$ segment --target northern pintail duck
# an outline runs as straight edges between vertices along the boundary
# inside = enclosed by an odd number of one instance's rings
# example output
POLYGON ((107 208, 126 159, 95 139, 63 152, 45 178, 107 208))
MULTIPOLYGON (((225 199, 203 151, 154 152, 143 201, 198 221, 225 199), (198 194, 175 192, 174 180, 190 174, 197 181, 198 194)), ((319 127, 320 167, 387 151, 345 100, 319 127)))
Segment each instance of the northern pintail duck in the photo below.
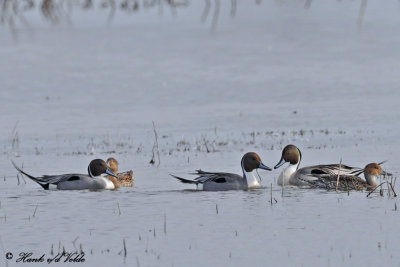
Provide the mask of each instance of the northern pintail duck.
POLYGON ((357 190, 372 189, 378 186, 378 179, 380 175, 386 175, 390 176, 392 174, 383 171, 380 165, 382 163, 369 163, 364 169, 364 174, 365 180, 357 176, 351 175, 339 175, 324 174, 318 175, 316 180, 310 181, 309 184, 312 188, 320 188, 330 190, 335 190, 335 189, 347 191, 350 190, 357 190))
POLYGON ((277 183, 282 186, 287 185, 303 186, 307 186, 309 181, 315 180, 315 176, 323 174, 332 175, 337 175, 340 169, 340 174, 344 175, 357 176, 361 174, 365 170, 357 167, 351 167, 346 165, 340 164, 317 165, 313 166, 304 167, 299 169, 300 164, 302 156, 300 150, 294 145, 287 145, 282 152, 282 156, 278 164, 273 168, 276 169, 288 162, 289 164, 281 173, 278 179, 277 183))
POLYGON ((237 174, 220 172, 208 172, 197 170, 195 174, 200 175, 193 180, 190 180, 171 175, 172 176, 184 183, 196 184, 198 190, 214 191, 237 190, 242 190, 255 188, 259 188, 260 186, 258 179, 254 175, 253 171, 259 168, 262 169, 271 171, 272 169, 263 164, 259 155, 253 152, 249 152, 244 155, 241 161, 241 165, 243 173, 243 176, 237 174))
MULTIPOLYGON (((118 162, 115 158, 111 157, 112 158, 108 158, 106 162, 108 165, 111 171, 117 175, 117 179, 120 187, 131 187, 134 185, 134 181, 133 172, 132 170, 120 173, 118 173, 118 162)), ((106 176, 109 177, 110 175, 106 176)))
POLYGON ((35 177, 26 173, 21 169, 12 161, 12 163, 17 170, 42 186, 45 190, 49 189, 50 185, 55 185, 56 189, 63 190, 101 189, 115 189, 118 187, 118 183, 114 177, 117 177, 108 167, 105 161, 101 159, 96 159, 91 161, 88 167, 88 175, 82 174, 72 174, 50 175, 44 175, 40 177, 35 177), (111 179, 99 175, 106 174, 111 175, 111 179))

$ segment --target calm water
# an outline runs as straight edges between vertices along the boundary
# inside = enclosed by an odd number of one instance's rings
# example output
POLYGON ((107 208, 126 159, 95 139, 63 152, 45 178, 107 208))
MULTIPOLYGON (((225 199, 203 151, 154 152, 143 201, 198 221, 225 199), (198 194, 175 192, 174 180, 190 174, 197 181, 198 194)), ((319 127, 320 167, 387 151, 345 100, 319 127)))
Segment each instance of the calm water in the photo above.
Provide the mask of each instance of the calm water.
POLYGON ((313 3, 307 10, 302 2, 280 4, 276 2, 246 5, 239 1, 236 16, 231 18, 229 4, 222 4, 217 26, 213 31, 211 17, 200 23, 204 3, 193 3, 171 15, 166 7, 161 16, 155 8, 128 16, 124 13, 117 14, 112 24, 107 24, 107 13, 96 11, 74 13, 71 24, 51 25, 34 12, 26 14, 31 27, 19 25, 17 38, 4 24, 0 29, 0 100, 0 148, 0 253, 12 252, 15 257, 7 262, 1 255, 0 262, 13 266, 20 252, 33 252, 35 256, 48 258, 65 248, 67 252, 84 250, 86 266, 112 265, 145 266, 400 266, 398 248, 400 244, 398 199, 393 196, 374 194, 367 198, 367 192, 339 193, 286 187, 283 193, 275 183, 280 171, 259 171, 264 188, 248 191, 196 192, 193 186, 182 184, 170 177, 170 173, 188 177, 194 169, 240 173, 240 159, 246 151, 258 152, 266 165, 273 166, 279 161, 282 147, 289 143, 299 145, 303 155, 302 165, 340 162, 362 167, 368 163, 388 160, 383 167, 397 177, 400 172, 397 155, 400 148, 398 138, 400 115, 398 70, 400 66, 399 12, 397 0, 378 5, 369 2, 362 27, 357 24, 360 2, 313 3), (33 175, 85 172, 90 159, 111 157, 119 159, 121 170, 134 169, 136 187, 100 192, 83 191, 71 192, 45 191, 28 179, 18 181, 10 159, 24 165, 24 170, 33 175), (161 161, 159 167, 150 164, 154 143, 153 120, 157 129, 161 161), (270 204, 271 184, 274 202, 270 204))

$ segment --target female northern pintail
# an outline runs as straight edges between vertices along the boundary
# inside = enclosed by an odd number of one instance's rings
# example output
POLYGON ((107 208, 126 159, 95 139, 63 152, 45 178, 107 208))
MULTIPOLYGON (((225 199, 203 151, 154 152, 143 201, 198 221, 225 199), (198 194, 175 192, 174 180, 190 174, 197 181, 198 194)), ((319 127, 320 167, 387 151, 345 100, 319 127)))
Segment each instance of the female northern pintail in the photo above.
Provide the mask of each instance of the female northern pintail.
POLYGON ((110 171, 106 163, 101 159, 96 159, 91 161, 88 167, 88 175, 82 174, 72 174, 50 175, 44 175, 40 177, 35 177, 28 174, 21 169, 12 161, 12 163, 17 170, 39 184, 46 190, 48 190, 50 185, 55 185, 56 189, 63 190, 71 190, 94 189, 114 189, 118 188, 118 183, 114 177, 118 177, 111 171, 110 171), (112 179, 99 176, 102 174, 107 174, 112 176, 112 179))
POLYGON ((380 165, 381 163, 370 163, 364 168, 364 172, 365 180, 357 176, 351 175, 339 175, 323 174, 317 176, 317 179, 309 182, 309 185, 314 188, 320 188, 330 190, 335 190, 335 189, 348 191, 349 190, 355 190, 372 189, 378 186, 378 177, 381 175, 392 175, 384 171, 383 171, 380 165))
POLYGON ((259 155, 253 152, 249 152, 244 155, 241 161, 241 165, 243 173, 243 176, 236 174, 231 173, 215 172, 205 172, 198 169, 195 174, 200 176, 194 179, 195 180, 190 180, 171 175, 179 180, 184 183, 196 184, 198 190, 214 191, 235 190, 242 190, 260 187, 259 181, 254 175, 253 171, 258 168, 271 171, 272 169, 263 164, 259 155))
MULTIPOLYGON (((108 165, 110 170, 117 175, 117 179, 120 187, 132 187, 134 184, 133 172, 132 170, 120 173, 118 173, 118 162, 115 158, 111 157, 112 158, 108 158, 106 162, 108 165)), ((109 177, 110 175, 106 176, 109 177)))
POLYGON ((277 183, 282 186, 287 185, 303 186, 307 186, 309 181, 315 180, 317 175, 325 174, 330 175, 337 175, 340 171, 340 174, 345 175, 358 176, 365 170, 357 167, 351 167, 346 165, 340 164, 318 165, 305 167, 298 169, 302 156, 300 150, 294 145, 287 145, 283 150, 281 159, 278 164, 273 168, 276 169, 283 165, 284 163, 289 162, 289 166, 288 166, 283 170, 278 179, 277 183))

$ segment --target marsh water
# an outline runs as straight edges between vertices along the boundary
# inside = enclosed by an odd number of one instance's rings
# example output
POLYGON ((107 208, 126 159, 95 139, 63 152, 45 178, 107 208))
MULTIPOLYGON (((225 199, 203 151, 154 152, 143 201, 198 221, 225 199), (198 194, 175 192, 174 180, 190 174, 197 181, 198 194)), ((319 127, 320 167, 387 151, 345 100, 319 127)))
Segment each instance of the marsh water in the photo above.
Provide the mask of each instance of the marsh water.
POLYGON ((60 251, 85 253, 85 263, 64 263, 68 265, 108 266, 400 266, 399 200, 384 187, 384 194, 363 192, 341 192, 284 187, 283 191, 275 182, 281 170, 259 171, 263 187, 257 190, 217 192, 196 191, 194 186, 179 183, 168 174, 188 177, 196 169, 241 173, 240 160, 244 152, 257 151, 265 164, 273 167, 279 160, 283 146, 292 142, 302 150, 302 166, 340 162, 361 167, 371 162, 387 161, 382 167, 397 177, 399 173, 400 86, 400 17, 398 1, 369 2, 360 20, 361 1, 324 1, 305 6, 303 1, 264 1, 259 4, 238 1, 235 16, 231 15, 231 2, 220 3, 218 20, 213 22, 216 2, 211 2, 209 14, 204 16, 204 1, 194 2, 173 11, 166 5, 133 13, 117 12, 111 22, 107 12, 101 9, 83 10, 75 8, 69 18, 56 23, 45 20, 37 10, 24 14, 27 24, 17 21, 13 30, 6 23, 0 26, 0 147, 0 262, 13 267, 21 252, 32 252, 34 257, 54 258, 60 251), (46 191, 28 178, 18 177, 10 158, 32 175, 86 172, 90 159, 116 157, 121 171, 133 169, 136 186, 112 191, 46 191), (14 258, 6 260, 6 252, 11 252, 14 258))

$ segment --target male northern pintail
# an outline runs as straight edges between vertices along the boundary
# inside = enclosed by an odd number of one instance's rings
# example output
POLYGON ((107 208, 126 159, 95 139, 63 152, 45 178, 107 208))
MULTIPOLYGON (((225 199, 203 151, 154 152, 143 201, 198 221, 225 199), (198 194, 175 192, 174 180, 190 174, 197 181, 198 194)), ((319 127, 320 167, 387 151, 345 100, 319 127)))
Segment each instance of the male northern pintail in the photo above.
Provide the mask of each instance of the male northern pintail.
MULTIPOLYGON (((134 181, 133 172, 132 170, 120 173, 118 173, 118 162, 115 158, 111 157, 112 158, 108 158, 106 162, 108 165, 110 170, 117 175, 117 179, 120 187, 131 187, 134 185, 134 181)), ((110 175, 106 176, 109 177, 110 175)))
POLYGON ((309 181, 309 185, 313 188, 320 188, 330 190, 335 190, 335 189, 348 191, 349 190, 357 190, 372 189, 378 186, 378 178, 382 175, 386 175, 390 176, 392 174, 383 171, 380 165, 381 163, 369 163, 364 169, 364 174, 365 180, 357 176, 351 175, 339 175, 325 174, 318 175, 316 180, 309 181))
POLYGON ((49 189, 50 185, 54 185, 57 189, 62 190, 71 190, 94 189, 115 189, 118 187, 118 183, 114 177, 118 177, 111 171, 110 171, 105 161, 101 159, 96 159, 91 161, 88 167, 88 175, 82 174, 72 174, 50 175, 44 175, 40 177, 35 177, 28 174, 21 169, 12 161, 12 163, 17 170, 42 186, 45 190, 49 189), (107 174, 112 176, 112 179, 99 176, 102 174, 107 174))
POLYGON ((195 174, 200 176, 194 179, 195 180, 190 180, 171 175, 179 180, 184 183, 196 184, 198 190, 214 191, 235 190, 242 190, 260 187, 259 181, 254 175, 253 171, 258 168, 271 171, 272 169, 263 164, 259 155, 253 152, 249 152, 244 155, 241 161, 241 165, 243 173, 243 176, 236 174, 231 173, 215 172, 208 172, 197 170, 195 174))
POLYGON ((351 167, 346 165, 340 164, 317 165, 305 167, 298 169, 300 164, 302 155, 299 149, 294 145, 287 145, 282 152, 282 156, 278 164, 274 168, 275 170, 287 162, 290 164, 283 170, 278 179, 277 183, 282 186, 287 185, 303 186, 307 186, 308 182, 317 179, 313 176, 324 174, 333 175, 337 175, 340 169, 340 174, 344 175, 357 176, 361 174, 365 170, 357 167, 351 167))

